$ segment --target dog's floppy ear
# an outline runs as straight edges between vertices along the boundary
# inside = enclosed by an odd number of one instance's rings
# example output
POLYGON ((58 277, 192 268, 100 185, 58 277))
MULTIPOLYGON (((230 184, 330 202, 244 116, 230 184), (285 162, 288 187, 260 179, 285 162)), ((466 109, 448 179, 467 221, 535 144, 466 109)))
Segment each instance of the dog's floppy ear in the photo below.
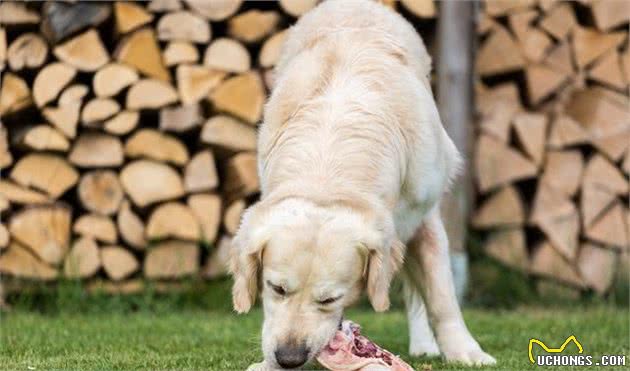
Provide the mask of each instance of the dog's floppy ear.
POLYGON ((378 313, 386 310, 390 307, 389 292, 390 284, 394 276, 402 264, 404 258, 405 246, 401 241, 395 238, 389 246, 376 246, 369 249, 367 272, 367 291, 369 299, 373 307, 378 313))
POLYGON ((264 213, 263 206, 259 203, 245 210, 239 228, 232 241, 230 264, 230 271, 234 280, 232 291, 233 307, 239 313, 247 313, 255 301, 258 293, 258 278, 261 259, 262 251, 269 238, 269 234, 265 232, 266 228, 263 224, 264 213))

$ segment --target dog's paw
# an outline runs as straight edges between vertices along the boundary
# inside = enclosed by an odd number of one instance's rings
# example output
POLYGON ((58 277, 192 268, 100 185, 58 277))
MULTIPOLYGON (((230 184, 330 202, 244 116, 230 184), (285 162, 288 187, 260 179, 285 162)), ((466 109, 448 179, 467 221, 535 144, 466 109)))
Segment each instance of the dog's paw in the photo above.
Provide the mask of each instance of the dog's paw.
POLYGON ((412 356, 421 356, 434 357, 440 355, 440 351, 438 346, 435 341, 421 341, 423 342, 417 341, 419 342, 411 342, 409 348, 409 354, 412 356))
POLYGON ((474 346, 463 347, 446 350, 445 348, 442 352, 447 362, 454 363, 460 363, 466 365, 473 366, 492 365, 496 364, 496 360, 490 355, 485 352, 475 342, 474 346))

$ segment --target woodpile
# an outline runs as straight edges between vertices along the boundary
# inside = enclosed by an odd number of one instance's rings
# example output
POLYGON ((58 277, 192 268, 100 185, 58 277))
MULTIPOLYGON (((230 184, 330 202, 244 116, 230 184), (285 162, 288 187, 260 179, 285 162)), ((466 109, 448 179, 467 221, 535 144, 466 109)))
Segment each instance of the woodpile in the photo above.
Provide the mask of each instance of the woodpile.
POLYGON ((630 213, 628 206, 630 163, 630 116, 628 112, 630 80, 630 46, 628 38, 628 23, 630 19, 630 1, 552 1, 540 0, 502 1, 486 0, 482 4, 477 27, 479 45, 476 60, 476 105, 478 117, 475 157, 475 172, 478 194, 477 210, 472 217, 472 226, 488 232, 484 248, 486 253, 507 266, 546 279, 539 282, 541 293, 557 282, 579 290, 589 289, 603 295, 610 289, 616 271, 630 250, 630 213))
MULTIPOLYGON (((294 0, 275 2, 244 2, 240 0, 154 0, 146 2, 0 2, 0 171, 0 275, 35 280, 53 280, 58 278, 91 279, 89 288, 131 293, 142 289, 142 278, 169 280, 199 274, 207 278, 225 274, 230 239, 238 227, 242 211, 256 198, 260 188, 256 172, 256 131, 273 78, 272 73, 289 26, 319 1, 315 0, 294 0)), ((400 3, 385 1, 421 28, 430 46, 434 31, 436 10, 432 0, 407 0, 400 3)))

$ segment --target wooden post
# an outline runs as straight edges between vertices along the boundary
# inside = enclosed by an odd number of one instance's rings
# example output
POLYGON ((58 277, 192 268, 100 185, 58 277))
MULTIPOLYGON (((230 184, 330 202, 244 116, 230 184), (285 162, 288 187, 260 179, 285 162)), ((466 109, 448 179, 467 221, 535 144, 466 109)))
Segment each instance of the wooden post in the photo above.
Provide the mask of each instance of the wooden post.
POLYGON ((451 262, 458 299, 461 301, 466 287, 468 266, 466 250, 468 217, 472 192, 472 178, 469 169, 469 159, 471 151, 472 125, 472 79, 474 22, 473 2, 465 1, 445 1, 440 3, 437 39, 439 49, 437 57, 437 97, 439 110, 446 130, 465 160, 460 176, 454 183, 451 191, 445 198, 442 204, 442 213, 450 243, 451 262))

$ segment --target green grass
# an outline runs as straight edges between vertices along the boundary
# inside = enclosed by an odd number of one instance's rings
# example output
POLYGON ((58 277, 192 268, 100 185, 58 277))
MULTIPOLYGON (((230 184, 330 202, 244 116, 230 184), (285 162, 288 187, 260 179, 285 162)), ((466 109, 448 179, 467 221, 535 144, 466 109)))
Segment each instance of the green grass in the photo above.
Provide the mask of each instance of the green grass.
MULTIPOLYGON (((249 314, 238 316, 230 312, 227 282, 212 285, 200 294, 184 293, 174 296, 162 297, 156 294, 146 294, 130 298, 114 297, 84 296, 71 290, 64 293, 62 302, 57 292, 55 301, 52 294, 30 295, 28 301, 16 300, 12 312, 2 313, 0 341, 0 370, 243 370, 251 363, 260 361, 259 335, 262 316, 259 308, 249 314)), ((499 364, 489 370, 521 370, 536 369, 528 362, 527 347, 530 337, 535 337, 554 347, 560 345, 567 336, 574 334, 582 343, 585 354, 628 354, 629 321, 627 308, 607 305, 579 305, 547 308, 526 306, 510 310, 465 309, 465 317, 471 330, 485 349, 497 358, 499 364)), ((439 359, 410 358, 407 354, 407 332, 405 315, 399 304, 388 313, 375 314, 364 303, 348 312, 346 316, 362 325, 366 335, 407 360, 419 371, 428 364, 435 370, 455 370, 463 367, 445 364, 439 359)), ((587 370, 614 370, 614 367, 592 367, 587 370)), ((546 368, 544 370, 570 370, 570 367, 546 368)))

